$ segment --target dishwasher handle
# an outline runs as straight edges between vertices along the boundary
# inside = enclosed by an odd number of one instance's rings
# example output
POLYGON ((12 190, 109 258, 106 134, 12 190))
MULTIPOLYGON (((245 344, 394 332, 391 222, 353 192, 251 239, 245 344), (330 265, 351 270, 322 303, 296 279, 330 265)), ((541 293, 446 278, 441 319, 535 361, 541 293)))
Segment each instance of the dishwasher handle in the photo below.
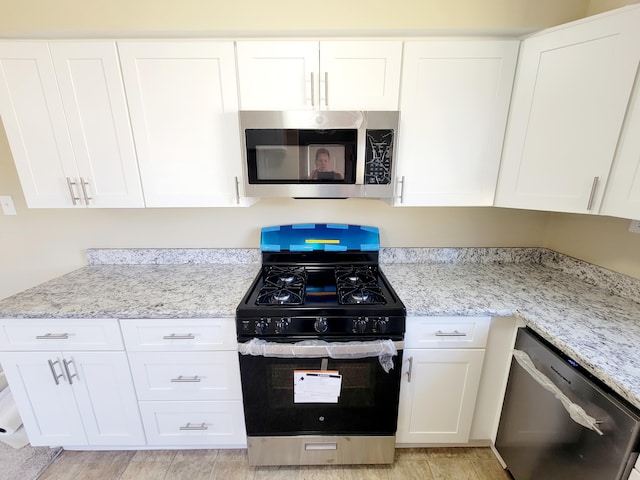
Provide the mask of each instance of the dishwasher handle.
POLYGON ((599 421, 588 415, 581 406, 573 402, 543 373, 537 369, 529 356, 525 352, 515 349, 513 352, 513 357, 524 370, 539 384, 548 391, 552 393, 562 404, 565 409, 569 414, 572 420, 586 428, 592 430, 602 437, 603 433, 598 427, 599 421))

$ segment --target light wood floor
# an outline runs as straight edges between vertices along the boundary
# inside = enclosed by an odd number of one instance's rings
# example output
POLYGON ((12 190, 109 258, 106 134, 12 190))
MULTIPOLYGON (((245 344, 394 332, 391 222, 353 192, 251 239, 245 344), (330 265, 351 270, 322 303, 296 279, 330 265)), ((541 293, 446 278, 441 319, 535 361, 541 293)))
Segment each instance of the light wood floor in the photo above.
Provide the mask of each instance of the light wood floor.
POLYGON ((355 480, 359 479, 374 480, 507 480, 511 478, 502 468, 489 448, 458 448, 396 449, 396 462, 392 465, 370 466, 327 466, 277 467, 249 467, 245 450, 112 451, 92 452, 64 451, 46 471, 40 476, 39 480, 228 480, 240 479, 245 480, 355 480))

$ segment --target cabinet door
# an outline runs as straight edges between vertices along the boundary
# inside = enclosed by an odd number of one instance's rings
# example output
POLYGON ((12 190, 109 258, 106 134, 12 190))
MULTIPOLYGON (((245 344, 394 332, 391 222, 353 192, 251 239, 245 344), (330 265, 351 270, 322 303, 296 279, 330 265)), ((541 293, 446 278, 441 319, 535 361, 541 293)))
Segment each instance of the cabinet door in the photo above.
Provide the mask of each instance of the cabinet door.
POLYGON ((518 41, 411 41, 405 43, 402 80, 397 172, 402 181, 401 192, 397 196, 396 205, 480 206, 493 204, 501 152, 518 49, 518 41))
POLYGON ((404 352, 403 375, 400 392, 398 426, 396 437, 397 443, 466 443, 469 437, 484 355, 484 349, 406 349, 404 352))
POLYGON ((27 353, 13 352, 0 354, 0 362, 5 372, 30 442, 33 446, 87 445, 87 441, 72 389, 64 376, 63 356, 58 352, 31 352, 27 353))
POLYGON ((630 104, 623 132, 618 145, 618 149, 606 188, 600 214, 636 219, 640 219, 640 90, 640 82, 638 80, 633 98, 630 104))
POLYGON ((78 167, 78 179, 82 202, 90 207, 144 207, 138 168, 115 42, 77 42, 51 42, 50 48, 78 167))
POLYGON ((593 213, 598 211, 616 147, 640 57, 640 8, 634 7, 577 22, 543 32, 524 40, 519 61, 496 198, 497 206, 581 213, 593 213))
POLYGON ((320 108, 335 110, 398 110, 402 52, 402 41, 321 41, 320 46, 320 79, 319 86, 320 108))
POLYGON ((118 43, 121 63, 146 203, 150 207, 234 206, 240 204, 239 185, 241 177, 241 162, 235 61, 233 43, 218 41, 134 41, 118 43))
POLYGON ((281 110, 318 108, 319 104, 318 92, 319 78, 319 47, 317 41, 242 41, 236 43, 240 102, 242 110, 281 110))
POLYGON ((139 400, 238 400, 242 399, 238 355, 237 351, 209 351, 207 352, 129 352, 130 366, 138 395, 139 400))
POLYGON ((84 424, 89 445, 144 445, 145 441, 134 388, 125 352, 65 352, 63 362, 71 382, 77 403, 79 412, 84 424))
POLYGON ((55 208, 81 206, 78 185, 69 185, 67 180, 76 182, 78 174, 65 116, 47 43, 36 41, 2 41, 0 45, 0 113, 28 207, 55 208))

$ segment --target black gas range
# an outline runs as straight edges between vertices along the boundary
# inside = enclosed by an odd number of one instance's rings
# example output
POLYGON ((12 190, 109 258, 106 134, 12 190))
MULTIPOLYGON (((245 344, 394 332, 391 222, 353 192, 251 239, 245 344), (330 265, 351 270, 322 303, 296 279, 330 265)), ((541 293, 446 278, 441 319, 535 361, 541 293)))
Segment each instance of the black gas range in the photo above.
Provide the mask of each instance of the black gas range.
POLYGON ((240 341, 249 338, 257 337, 275 340, 279 338, 329 338, 342 337, 395 338, 404 336, 406 309, 378 265, 378 251, 360 252, 340 252, 312 251, 308 252, 263 252, 263 266, 236 311, 237 329, 240 341))
POLYGON ((376 227, 335 224, 299 224, 264 228, 261 233, 262 267, 236 311, 239 356, 249 460, 252 465, 364 464, 393 462, 405 325, 405 308, 379 266, 379 233, 376 227))

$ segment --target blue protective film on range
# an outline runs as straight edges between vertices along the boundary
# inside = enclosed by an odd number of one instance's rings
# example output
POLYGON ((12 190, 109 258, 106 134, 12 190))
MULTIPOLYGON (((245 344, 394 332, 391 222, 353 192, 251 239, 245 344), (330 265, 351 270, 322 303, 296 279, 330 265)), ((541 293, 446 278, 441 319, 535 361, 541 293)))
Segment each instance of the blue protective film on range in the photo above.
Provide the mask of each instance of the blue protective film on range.
POLYGON ((380 247, 379 236, 379 231, 378 227, 343 224, 294 224, 263 228, 261 234, 261 250, 270 252, 287 251, 297 252, 320 251, 379 251, 380 247))

